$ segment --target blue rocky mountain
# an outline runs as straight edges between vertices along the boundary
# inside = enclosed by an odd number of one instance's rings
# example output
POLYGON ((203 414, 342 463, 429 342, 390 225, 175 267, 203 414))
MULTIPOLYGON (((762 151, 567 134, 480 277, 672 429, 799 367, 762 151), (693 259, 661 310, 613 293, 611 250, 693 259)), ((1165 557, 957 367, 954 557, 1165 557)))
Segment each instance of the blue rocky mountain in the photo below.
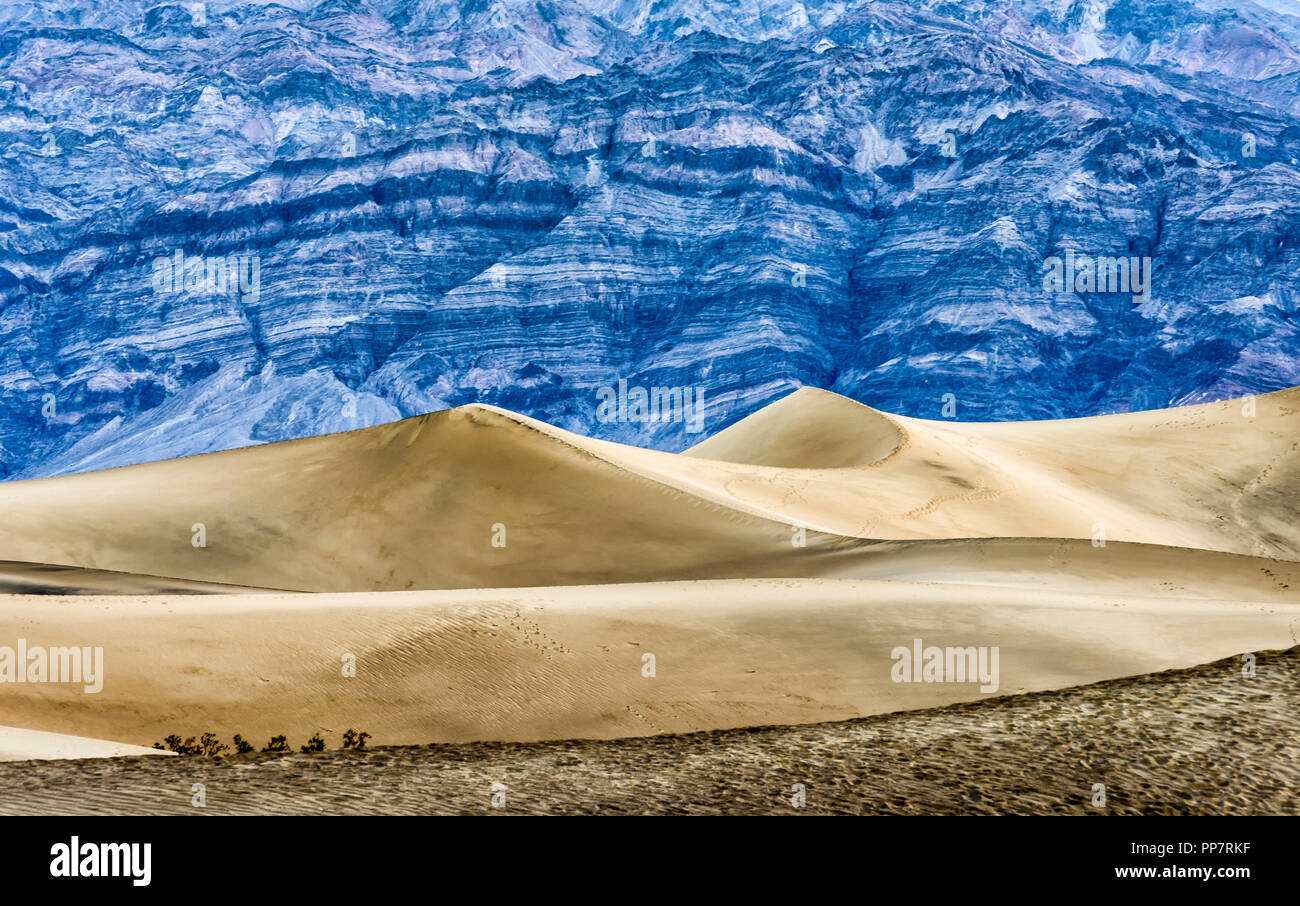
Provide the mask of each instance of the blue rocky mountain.
POLYGON ((818 386, 901 415, 992 420, 1078 416, 1196 402, 1300 385, 1300 3, 1151 0, 841 2, 290 0, 278 3, 33 0, 0 8, 0 477, 39 477, 355 428, 470 402, 497 404, 589 435, 679 451, 800 386, 818 386), (673 418, 641 418, 639 391, 672 409, 673 418))

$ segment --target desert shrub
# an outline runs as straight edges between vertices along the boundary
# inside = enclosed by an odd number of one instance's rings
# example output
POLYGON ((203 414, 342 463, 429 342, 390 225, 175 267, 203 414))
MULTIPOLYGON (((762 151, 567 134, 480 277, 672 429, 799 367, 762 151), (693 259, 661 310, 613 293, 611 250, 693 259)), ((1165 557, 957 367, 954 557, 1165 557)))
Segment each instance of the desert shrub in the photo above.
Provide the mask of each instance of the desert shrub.
MULTIPOLYGON (((168 750, 183 755, 197 755, 207 757, 216 757, 232 748, 220 742, 216 733, 204 732, 199 738, 191 737, 185 738, 176 734, 165 737, 163 741, 153 743, 153 749, 168 750)), ((363 749, 370 734, 350 729, 344 733, 343 748, 363 749)), ((268 753, 285 753, 293 751, 284 734, 272 737, 261 751, 268 753)), ((323 752, 327 747, 324 738, 318 731, 300 748, 303 753, 323 752)), ((241 734, 234 734, 233 739, 235 754, 242 755, 258 751, 241 734)))
POLYGON ((358 733, 355 729, 348 728, 343 735, 343 748, 347 749, 351 748, 364 749, 366 740, 370 738, 370 734, 365 732, 358 733))
POLYGON ((264 752, 287 752, 291 750, 287 742, 287 738, 284 734, 277 736, 273 736, 268 743, 262 750, 264 752))
POLYGON ((205 732, 200 738, 199 744, 202 750, 201 754, 207 757, 214 757, 224 752, 229 750, 229 747, 220 742, 216 734, 211 732, 205 732))
POLYGON ((180 735, 173 734, 166 737, 162 743, 154 743, 154 748, 165 749, 184 755, 200 755, 205 754, 204 747, 194 736, 183 739, 180 735))

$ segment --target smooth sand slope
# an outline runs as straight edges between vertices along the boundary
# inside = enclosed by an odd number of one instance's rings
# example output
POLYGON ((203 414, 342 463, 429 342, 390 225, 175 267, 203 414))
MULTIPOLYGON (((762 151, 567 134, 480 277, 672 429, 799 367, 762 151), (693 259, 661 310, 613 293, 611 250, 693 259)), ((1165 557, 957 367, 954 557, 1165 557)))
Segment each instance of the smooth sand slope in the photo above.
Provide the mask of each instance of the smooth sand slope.
POLYGON ((295 744, 322 730, 333 746, 349 726, 372 733, 376 744, 612 737, 840 719, 1066 686, 1206 662, 1235 652, 1291 647, 1300 628, 1300 605, 1091 594, 991 587, 842 580, 724 580, 560 588, 320 595, 40 599, 1 602, 0 638, 23 633, 29 645, 103 645, 104 690, 87 695, 76 685, 15 685, 5 690, 5 721, 16 725, 146 744, 170 734, 240 733, 261 743, 285 732, 295 744), (999 647, 998 689, 982 692, 978 683, 897 683, 891 678, 893 648, 911 647, 916 637, 926 645, 999 647), (355 656, 355 678, 343 675, 346 655, 355 656), (654 655, 654 676, 645 676, 646 654, 654 655))
POLYGON ((79 736, 45 732, 13 727, 0 726, 0 761, 24 761, 38 759, 72 759, 146 755, 172 755, 172 753, 145 747, 79 736))
MULTIPOLYGON (((104 646, 105 688, 99 695, 60 685, 3 685, 5 724, 146 745, 170 733, 303 737, 357 727, 381 743, 616 736, 841 719, 985 697, 976 683, 894 683, 890 652, 921 637, 926 645, 1000 648, 1000 695, 1190 666, 1245 651, 1293 646, 1300 627, 1300 528, 1295 517, 1300 475, 1300 394, 1294 391, 1182 409, 1056 422, 968 424, 896 418, 822 391, 803 389, 678 456, 592 440, 492 407, 470 406, 354 432, 54 479, 0 485, 0 553, 20 575, 38 575, 40 563, 182 580, 175 588, 108 586, 145 595, 0 596, 0 644, 104 646), (178 594, 234 586, 318 593, 178 594), (343 656, 356 655, 357 677, 342 676, 343 656), (641 674, 647 652, 657 659, 654 677, 641 674)), ((102 574, 63 573, 84 592, 97 592, 102 574)))

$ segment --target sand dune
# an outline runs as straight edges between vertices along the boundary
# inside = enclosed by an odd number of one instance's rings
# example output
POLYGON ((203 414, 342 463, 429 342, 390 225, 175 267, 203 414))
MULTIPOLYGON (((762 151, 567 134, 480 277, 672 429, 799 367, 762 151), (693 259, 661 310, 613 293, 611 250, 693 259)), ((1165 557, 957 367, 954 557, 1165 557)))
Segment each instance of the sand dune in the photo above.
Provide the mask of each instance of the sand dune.
POLYGON ((781 468, 828 469, 872 465, 892 455, 905 443, 906 435, 897 419, 836 394, 805 387, 779 400, 686 451, 688 457, 781 468))
POLYGON ((467 407, 355 432, 120 469, 0 486, 0 555, 11 559, 188 578, 201 581, 313 591, 396 590, 420 588, 521 586, 745 575, 747 566, 769 558, 796 559, 788 526, 635 474, 493 409, 467 407), (194 547, 195 525, 202 525, 207 547, 194 547))
POLYGON ((1055 422, 988 424, 932 422, 885 415, 823 391, 803 390, 723 432, 685 457, 596 441, 491 407, 469 406, 359 431, 100 472, 0 485, 0 558, 308 592, 526 586, 758 576, 826 575, 817 559, 844 548, 845 539, 1094 538, 1300 560, 1300 533, 1291 490, 1300 482, 1300 396, 1292 390, 1258 397, 1253 418, 1244 417, 1240 400, 1164 411, 1055 422), (701 452, 740 458, 739 450, 751 450, 750 463, 698 458, 701 452), (806 547, 793 545, 794 526, 807 526, 806 547), (755 464, 812 462, 817 468, 755 464), (194 546, 200 524, 206 546, 194 546))
MULTIPOLYGON (((900 428, 905 440, 893 454, 854 469, 746 473, 746 469, 706 463, 689 463, 689 456, 727 455, 750 438, 749 420, 765 421, 769 410, 757 413, 677 458, 676 471, 689 473, 695 484, 720 489, 747 504, 851 536, 883 538, 1030 537, 1093 538, 1100 523, 1109 539, 1300 560, 1300 526, 1296 520, 1296 490, 1300 483, 1300 390, 1292 389, 1255 398, 1129 414, 1044 422, 960 423, 886 416, 900 428)), ((823 391, 800 390, 816 404, 842 413, 858 405, 838 398, 826 403, 823 391)), ((883 414, 867 409, 862 417, 873 422, 883 414)))
POLYGON ((1043 690, 1192 665, 1244 651, 1293 646, 1300 628, 1300 529, 1295 518, 1300 474, 1300 391, 1174 410, 1055 422, 978 424, 901 419, 822 391, 803 389, 678 456, 594 440, 503 410, 473 405, 354 432, 60 478, 0 485, 0 558, 0 589, 83 592, 79 597, 0 596, 0 644, 104 646, 106 688, 94 695, 66 685, 5 686, 5 720, 19 727, 146 745, 170 733, 294 737, 358 727, 384 743, 624 736, 843 719, 980 698, 978 683, 895 683, 890 653, 920 637, 928 645, 1000 649, 999 694, 1043 690), (343 656, 356 655, 357 677, 342 677, 343 656), (656 657, 655 677, 641 675, 646 653, 656 657))
POLYGON ((1238 652, 1291 646, 1300 627, 1300 604, 1106 595, 992 587, 849 580, 723 580, 716 581, 522 589, 326 595, 138 597, 5 600, 0 608, 0 639, 23 633, 30 645, 103 645, 105 687, 92 696, 71 685, 15 685, 6 690, 6 720, 18 725, 148 744, 168 734, 238 733, 261 742, 280 732, 299 742, 320 729, 335 743, 348 726, 369 731, 378 743, 616 737, 728 727, 816 722, 1055 688, 1201 663, 1238 652), (892 650, 917 638, 927 645, 999 647, 998 689, 982 692, 978 683, 894 682, 892 650), (343 656, 355 656, 355 678, 343 675, 343 656), (654 677, 644 675, 647 653, 654 656, 654 677))

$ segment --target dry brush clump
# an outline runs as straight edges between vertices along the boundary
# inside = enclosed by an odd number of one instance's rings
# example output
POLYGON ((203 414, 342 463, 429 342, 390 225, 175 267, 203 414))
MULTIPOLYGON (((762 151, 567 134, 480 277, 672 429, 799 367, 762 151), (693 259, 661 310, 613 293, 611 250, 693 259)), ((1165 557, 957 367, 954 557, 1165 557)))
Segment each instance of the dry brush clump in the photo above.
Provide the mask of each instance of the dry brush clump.
MULTIPOLYGON (((154 749, 170 751, 182 755, 214 758, 232 750, 231 746, 221 743, 216 733, 206 732, 198 737, 183 737, 177 734, 172 734, 153 744, 154 749)), ((342 749, 365 750, 367 740, 371 739, 371 734, 350 728, 342 735, 342 749)), ((264 753, 288 753, 293 751, 285 735, 274 735, 260 751, 264 753)), ((302 753, 316 753, 326 751, 327 745, 321 733, 317 731, 306 743, 299 747, 302 753)), ((250 754, 259 751, 240 734, 233 735, 233 754, 240 755, 250 754)))

